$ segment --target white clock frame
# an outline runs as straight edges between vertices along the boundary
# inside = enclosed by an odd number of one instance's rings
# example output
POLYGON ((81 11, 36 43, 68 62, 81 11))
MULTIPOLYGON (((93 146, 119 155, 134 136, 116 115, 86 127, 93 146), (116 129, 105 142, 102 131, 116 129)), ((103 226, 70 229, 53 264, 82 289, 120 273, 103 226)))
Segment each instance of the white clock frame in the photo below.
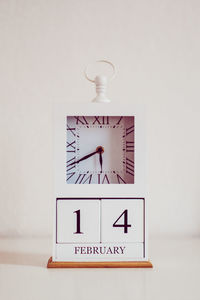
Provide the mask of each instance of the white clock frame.
MULTIPOLYGON (((148 261, 147 221, 146 181, 145 162, 146 157, 145 136, 145 113, 143 108, 133 104, 131 109, 122 105, 118 105, 110 103, 91 103, 87 104, 79 103, 75 103, 71 104, 57 104, 54 108, 54 143, 55 161, 54 172, 55 176, 54 199, 54 223, 53 246, 53 262, 62 261, 62 255, 58 258, 57 254, 62 252, 61 248, 65 249, 65 245, 58 245, 56 242, 56 199, 75 198, 123 198, 139 199, 144 198, 144 257, 139 259, 135 258, 134 261, 148 261), (134 159, 135 167, 134 184, 71 184, 66 183, 66 116, 134 116, 135 120, 135 131, 134 136, 135 142, 134 159)), ((92 261, 86 258, 84 261, 92 261)), ((117 261, 117 259, 113 259, 113 261, 117 261)))
POLYGON ((55 139, 54 143, 55 147, 54 152, 55 150, 55 195, 57 198, 68 197, 91 197, 113 197, 113 185, 102 185, 94 184, 89 187, 86 185, 76 185, 76 191, 73 184, 66 184, 66 141, 66 116, 88 116, 135 116, 135 156, 134 160, 135 166, 135 183, 126 185, 115 184, 115 194, 119 197, 133 197, 144 196, 145 190, 145 135, 144 112, 142 109, 135 106, 132 111, 124 106, 120 105, 92 103, 90 104, 77 104, 72 105, 61 104, 55 107, 55 117, 54 121, 55 135, 54 133, 55 139))

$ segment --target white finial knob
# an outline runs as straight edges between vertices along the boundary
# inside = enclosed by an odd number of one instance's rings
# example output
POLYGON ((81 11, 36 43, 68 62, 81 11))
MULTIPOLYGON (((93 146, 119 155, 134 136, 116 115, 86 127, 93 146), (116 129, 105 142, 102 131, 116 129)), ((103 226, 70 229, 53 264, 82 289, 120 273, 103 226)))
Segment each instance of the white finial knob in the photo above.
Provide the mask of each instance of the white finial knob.
MULTIPOLYGON (((88 80, 96 84, 96 89, 97 95, 92 101, 92 102, 99 103, 108 103, 112 101, 108 99, 106 95, 106 89, 108 80, 106 76, 102 75, 99 75, 94 78, 96 79, 90 79, 87 74, 87 71, 89 64, 85 69, 84 73, 87 80, 88 80)), ((99 63, 104 63, 108 64, 112 67, 113 71, 113 73, 110 79, 109 80, 113 79, 115 75, 115 67, 111 62, 104 60, 100 60, 96 62, 99 63)))
POLYGON ((95 77, 96 91, 97 95, 92 101, 92 102, 101 103, 108 103, 112 101, 108 99, 106 95, 107 79, 107 77, 103 75, 100 75, 95 77))

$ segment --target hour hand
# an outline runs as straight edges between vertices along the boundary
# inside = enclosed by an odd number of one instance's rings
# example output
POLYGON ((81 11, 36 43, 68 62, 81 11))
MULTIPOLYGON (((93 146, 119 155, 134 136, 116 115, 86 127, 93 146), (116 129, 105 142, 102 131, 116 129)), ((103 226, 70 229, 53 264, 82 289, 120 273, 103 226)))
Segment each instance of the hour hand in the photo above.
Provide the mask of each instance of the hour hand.
POLYGON ((99 155, 99 159, 101 170, 101 174, 102 172, 102 168, 103 162, 102 153, 104 152, 104 148, 102 146, 98 146, 96 150, 98 151, 99 155))

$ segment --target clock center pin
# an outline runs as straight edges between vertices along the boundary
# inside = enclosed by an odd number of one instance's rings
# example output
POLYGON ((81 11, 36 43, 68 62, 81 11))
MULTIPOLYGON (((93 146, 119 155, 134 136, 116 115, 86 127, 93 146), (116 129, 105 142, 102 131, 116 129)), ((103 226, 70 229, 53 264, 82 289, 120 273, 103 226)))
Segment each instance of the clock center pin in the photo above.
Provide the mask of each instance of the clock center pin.
POLYGON ((97 152, 102 153, 104 152, 104 148, 102 146, 98 146, 96 149, 97 152))

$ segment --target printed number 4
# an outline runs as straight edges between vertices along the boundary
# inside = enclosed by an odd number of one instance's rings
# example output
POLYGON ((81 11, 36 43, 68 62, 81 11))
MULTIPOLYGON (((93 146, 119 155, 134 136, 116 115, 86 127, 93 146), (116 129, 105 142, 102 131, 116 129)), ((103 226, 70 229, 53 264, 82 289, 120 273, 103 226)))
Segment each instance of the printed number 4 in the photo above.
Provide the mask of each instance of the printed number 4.
POLYGON ((123 212, 115 222, 114 221, 113 227, 123 227, 124 229, 124 233, 128 233, 128 227, 132 227, 130 226, 132 225, 128 224, 128 211, 127 209, 123 211, 123 212), (117 223, 124 215, 124 223, 122 224, 117 224, 117 223))

